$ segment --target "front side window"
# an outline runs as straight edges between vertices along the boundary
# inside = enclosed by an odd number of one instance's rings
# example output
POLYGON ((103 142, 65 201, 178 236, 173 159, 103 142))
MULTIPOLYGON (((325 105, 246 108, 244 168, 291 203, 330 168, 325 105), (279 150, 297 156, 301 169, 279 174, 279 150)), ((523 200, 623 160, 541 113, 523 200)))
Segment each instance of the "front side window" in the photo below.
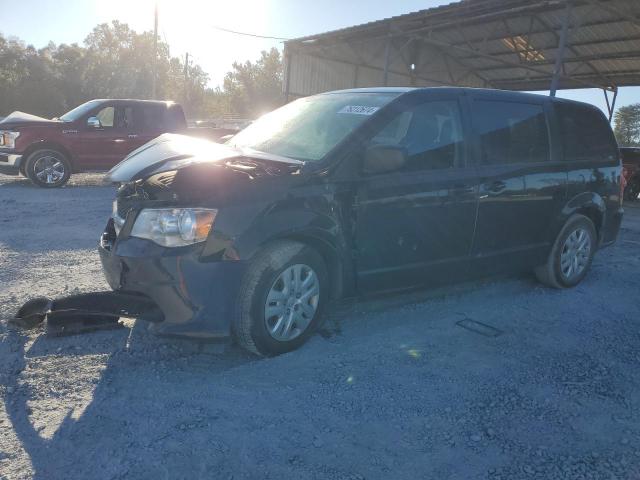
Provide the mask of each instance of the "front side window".
POLYGON ((255 150, 305 161, 316 161, 320 160, 351 133, 379 110, 399 95, 398 93, 339 93, 314 96, 297 100, 263 116, 229 140, 230 145, 243 148, 250 148, 255 150))
POLYGON ((617 155, 617 146, 609 125, 605 117, 600 111, 579 105, 559 104, 555 106, 559 121, 565 161, 596 161, 604 159, 614 159, 617 155))
POLYGON ((542 105, 512 102, 476 100, 473 103, 473 125, 480 139, 481 149, 481 165, 489 165, 535 163, 548 161, 550 157, 548 132, 544 110, 542 105))
POLYGON ((115 110, 114 106, 103 107, 95 116, 100 122, 102 128, 111 128, 114 126, 115 110))
POLYGON ((458 102, 453 100, 427 102, 401 112, 394 116, 371 141, 371 145, 382 145, 398 147, 405 147, 407 154, 407 159, 401 170, 408 171, 442 169, 452 168, 458 163, 463 153, 463 138, 460 112, 458 102))

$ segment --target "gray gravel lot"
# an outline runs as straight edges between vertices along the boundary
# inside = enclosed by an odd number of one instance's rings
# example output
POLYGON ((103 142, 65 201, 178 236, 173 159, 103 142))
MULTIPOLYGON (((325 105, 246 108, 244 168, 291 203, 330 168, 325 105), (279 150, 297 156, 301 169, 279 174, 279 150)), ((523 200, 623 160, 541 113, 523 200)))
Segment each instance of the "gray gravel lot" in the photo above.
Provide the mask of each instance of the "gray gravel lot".
POLYGON ((69 186, 56 192, 33 188, 24 180, 0 176, 0 478, 83 479, 263 478, 328 479, 640 479, 640 207, 628 208, 618 245, 600 252, 586 281, 572 291, 555 291, 540 286, 530 276, 488 280, 445 289, 346 302, 333 308, 324 330, 299 351, 269 359, 257 359, 232 346, 225 349, 189 341, 153 337, 142 324, 128 322, 125 330, 49 339, 40 330, 24 335, 5 322, 33 294, 56 295, 107 288, 94 247, 109 213, 115 189, 101 185, 101 175, 75 176, 69 186), (476 320, 501 331, 499 336, 486 336, 458 326, 459 320, 476 320))

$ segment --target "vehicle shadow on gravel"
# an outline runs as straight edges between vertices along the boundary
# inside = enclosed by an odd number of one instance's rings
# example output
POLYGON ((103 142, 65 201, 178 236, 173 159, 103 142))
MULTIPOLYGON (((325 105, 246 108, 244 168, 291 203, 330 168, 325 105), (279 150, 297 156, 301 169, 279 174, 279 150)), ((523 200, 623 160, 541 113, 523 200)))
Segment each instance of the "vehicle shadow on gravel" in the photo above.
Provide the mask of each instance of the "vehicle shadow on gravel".
POLYGON ((46 189, 36 186, 27 178, 20 176, 8 176, 0 175, 0 189, 10 187, 31 188, 35 190, 43 190, 53 192, 61 190, 65 190, 70 188, 92 186, 104 186, 109 185, 104 182, 105 173, 101 172, 92 172, 72 175, 68 183, 62 187, 54 189, 46 189))
POLYGON ((166 472, 157 469, 148 451, 151 445, 171 436, 171 432, 154 430, 154 418, 162 417, 162 425, 171 425, 178 432, 190 429, 191 416, 184 416, 184 412, 167 410, 167 400, 156 402, 157 411, 147 409, 154 401, 144 401, 145 411, 136 411, 135 398, 142 392, 157 393, 180 387, 181 371, 193 384, 208 385, 212 377, 259 360, 236 347, 228 345, 223 351, 220 345, 154 336, 146 332, 144 326, 136 322, 132 327, 112 331, 91 333, 91 343, 84 341, 85 336, 47 337, 43 332, 30 344, 30 338, 11 328, 6 332, 4 343, 11 345, 13 364, 8 367, 12 373, 6 386, 5 408, 14 432, 30 460, 34 479, 109 478, 124 476, 153 479, 166 476, 166 472), (53 366, 48 375, 69 376, 69 383, 77 382, 73 374, 90 366, 92 359, 108 357, 92 385, 68 385, 71 392, 57 392, 44 412, 34 412, 32 382, 19 378, 33 368, 33 361, 53 366), (51 410, 66 410, 66 414, 50 437, 43 434, 44 427, 38 426, 33 416, 48 415, 51 410), (127 427, 129 417, 139 414, 149 420, 148 429, 133 436, 127 427), (86 405, 59 404, 84 387, 88 388, 90 399, 86 405), (130 462, 114 461, 110 451, 95 448, 102 443, 119 449, 125 445, 130 462))

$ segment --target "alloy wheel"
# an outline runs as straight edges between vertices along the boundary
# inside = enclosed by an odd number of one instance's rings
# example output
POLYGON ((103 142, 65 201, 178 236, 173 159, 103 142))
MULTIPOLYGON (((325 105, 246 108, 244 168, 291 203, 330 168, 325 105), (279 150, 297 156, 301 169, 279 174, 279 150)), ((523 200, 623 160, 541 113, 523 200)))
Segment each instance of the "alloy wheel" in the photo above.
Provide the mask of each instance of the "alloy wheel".
POLYGON ((296 264, 287 268, 277 277, 267 295, 264 313, 265 326, 271 337, 279 341, 290 341, 301 335, 307 328, 317 312, 320 293, 320 286, 318 276, 310 266, 302 264, 296 264))
POLYGON ((562 248, 560 258, 560 267, 562 274, 567 281, 572 281, 583 273, 588 264, 591 252, 591 237, 588 231, 583 228, 578 228, 572 232, 566 239, 562 248))
POLYGON ((64 178, 65 172, 65 167, 63 162, 55 156, 51 155, 44 155, 36 160, 33 166, 35 175, 40 181, 49 185, 53 185, 60 182, 64 178))

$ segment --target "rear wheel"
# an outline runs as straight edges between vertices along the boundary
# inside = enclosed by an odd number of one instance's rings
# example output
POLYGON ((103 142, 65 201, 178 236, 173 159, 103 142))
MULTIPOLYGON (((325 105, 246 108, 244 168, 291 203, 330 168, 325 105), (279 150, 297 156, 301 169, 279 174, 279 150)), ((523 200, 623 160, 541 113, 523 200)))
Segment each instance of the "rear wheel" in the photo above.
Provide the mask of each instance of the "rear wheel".
POLYGON ((25 171, 26 175, 35 185, 46 188, 53 188, 60 187, 67 183, 71 174, 71 164, 64 154, 56 150, 44 149, 33 152, 28 158, 25 167, 25 171))
POLYGON ((638 196, 640 195, 640 177, 632 177, 629 181, 624 191, 624 199, 628 201, 634 201, 638 200, 638 196))
POLYGON ((326 282, 327 272, 323 259, 316 251, 301 243, 288 241, 282 241, 271 245, 257 255, 250 265, 239 294, 236 316, 233 327, 234 337, 243 348, 260 355, 271 356, 291 351, 301 346, 318 327, 327 292, 326 282))
POLYGON ((536 276, 542 283, 555 288, 570 288, 581 282, 586 275, 591 265, 597 246, 597 235, 595 227, 592 221, 584 215, 576 214, 569 219, 557 237, 546 263, 535 269, 536 276))

